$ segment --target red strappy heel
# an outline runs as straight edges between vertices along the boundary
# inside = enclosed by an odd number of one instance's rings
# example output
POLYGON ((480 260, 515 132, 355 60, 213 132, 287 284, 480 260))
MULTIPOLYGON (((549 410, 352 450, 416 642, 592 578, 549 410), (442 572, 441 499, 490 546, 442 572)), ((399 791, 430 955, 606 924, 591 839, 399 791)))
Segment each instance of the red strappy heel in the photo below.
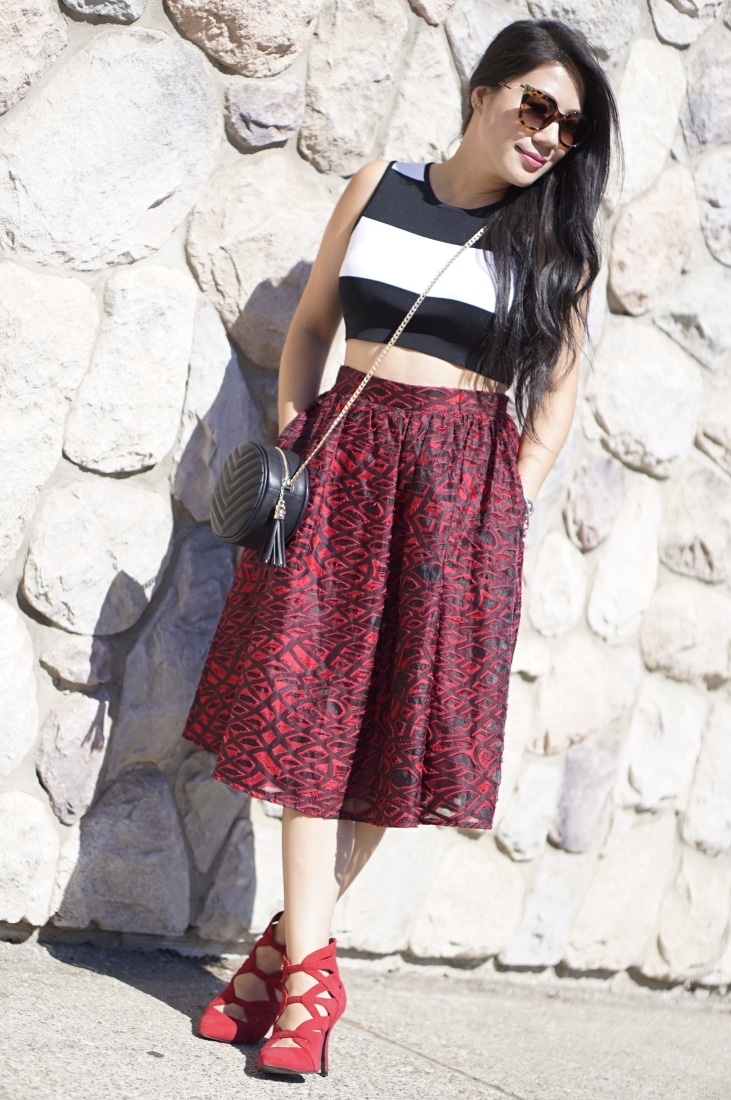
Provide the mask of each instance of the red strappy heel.
POLYGON ((309 954, 300 964, 291 964, 285 956, 283 960, 283 998, 279 1015, 283 1013, 288 1004, 301 1003, 312 1016, 291 1030, 282 1029, 275 1022, 273 1034, 260 1050, 257 1063, 260 1069, 272 1073, 289 1075, 319 1073, 324 1077, 328 1075, 328 1057, 329 1039, 333 1027, 346 1008, 346 994, 339 975, 336 958, 336 941, 332 938, 327 946, 309 954), (300 996, 288 994, 285 983, 294 972, 306 972, 317 983, 300 996), (290 1047, 273 1045, 283 1039, 292 1039, 298 1045, 290 1047))
POLYGON ((271 947, 280 952, 284 958, 285 947, 274 939, 274 928, 282 915, 280 911, 272 919, 263 934, 256 942, 246 960, 220 994, 208 1004, 198 1024, 198 1034, 205 1038, 222 1042, 242 1044, 252 1044, 261 1040, 274 1022, 281 1008, 280 996, 283 991, 283 973, 281 968, 268 975, 257 966, 256 953, 260 947, 271 947), (265 984, 268 1000, 247 1001, 237 997, 234 988, 234 978, 246 973, 252 973, 265 984), (246 1019, 241 1019, 228 1015, 220 1007, 235 1003, 245 1011, 246 1019))

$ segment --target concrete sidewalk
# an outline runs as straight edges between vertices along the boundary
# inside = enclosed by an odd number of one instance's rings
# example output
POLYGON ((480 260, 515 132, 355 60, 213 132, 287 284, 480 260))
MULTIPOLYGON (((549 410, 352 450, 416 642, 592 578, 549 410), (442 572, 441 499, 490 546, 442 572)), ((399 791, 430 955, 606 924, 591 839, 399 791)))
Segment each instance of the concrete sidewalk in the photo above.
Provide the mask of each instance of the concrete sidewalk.
POLYGON ((256 1070, 256 1048, 235 1048, 198 1039, 191 1023, 235 968, 234 959, 216 965, 163 952, 145 954, 66 944, 42 947, 30 942, 22 945, 0 943, 1 1045, 0 1096, 5 1100, 235 1100, 272 1100, 289 1097, 341 1100, 559 1100, 728 1100, 731 1096, 731 999, 704 992, 654 991, 637 987, 623 974, 609 981, 498 973, 486 966, 472 972, 412 965, 397 959, 373 962, 343 959, 342 969, 350 1000, 347 1014, 334 1031, 329 1078, 261 1079, 256 1070))

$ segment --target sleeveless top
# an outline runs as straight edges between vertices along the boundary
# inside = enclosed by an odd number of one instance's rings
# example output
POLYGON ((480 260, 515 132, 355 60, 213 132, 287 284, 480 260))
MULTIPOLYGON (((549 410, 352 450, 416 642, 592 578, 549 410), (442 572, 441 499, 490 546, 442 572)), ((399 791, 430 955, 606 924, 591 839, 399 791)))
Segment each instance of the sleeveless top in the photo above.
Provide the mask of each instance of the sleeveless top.
MULTIPOLYGON (((440 267, 485 223, 497 204, 468 210, 440 203, 429 183, 429 164, 391 162, 355 224, 339 275, 339 290, 347 338, 386 344, 410 307, 440 267)), ((396 345, 415 350, 476 371, 476 355, 494 319, 496 286, 491 264, 492 254, 476 243, 445 271, 398 340, 396 345)))

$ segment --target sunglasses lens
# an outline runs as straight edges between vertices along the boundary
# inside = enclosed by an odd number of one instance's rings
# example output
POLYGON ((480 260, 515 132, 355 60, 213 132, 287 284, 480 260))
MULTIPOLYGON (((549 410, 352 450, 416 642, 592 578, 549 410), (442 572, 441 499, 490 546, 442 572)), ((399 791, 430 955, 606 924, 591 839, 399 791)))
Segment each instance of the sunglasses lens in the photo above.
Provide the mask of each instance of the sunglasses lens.
POLYGON ((546 126, 556 111, 556 104, 548 99, 534 93, 526 93, 522 99, 520 112, 522 122, 529 128, 538 130, 546 126))
POLYGON ((559 137, 561 142, 567 146, 575 146, 582 142, 588 135, 591 128, 591 124, 589 120, 582 116, 573 116, 566 119, 562 120, 559 130, 559 137))

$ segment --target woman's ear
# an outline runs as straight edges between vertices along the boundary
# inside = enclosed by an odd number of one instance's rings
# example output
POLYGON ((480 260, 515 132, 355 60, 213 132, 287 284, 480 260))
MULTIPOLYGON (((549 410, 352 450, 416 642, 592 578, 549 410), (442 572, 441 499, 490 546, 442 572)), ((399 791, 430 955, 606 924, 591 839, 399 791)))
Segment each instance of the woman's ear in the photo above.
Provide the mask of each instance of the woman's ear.
POLYGON ((470 101, 472 106, 473 110, 479 112, 484 103, 486 97, 489 93, 490 89, 486 86, 478 86, 472 90, 470 101))

